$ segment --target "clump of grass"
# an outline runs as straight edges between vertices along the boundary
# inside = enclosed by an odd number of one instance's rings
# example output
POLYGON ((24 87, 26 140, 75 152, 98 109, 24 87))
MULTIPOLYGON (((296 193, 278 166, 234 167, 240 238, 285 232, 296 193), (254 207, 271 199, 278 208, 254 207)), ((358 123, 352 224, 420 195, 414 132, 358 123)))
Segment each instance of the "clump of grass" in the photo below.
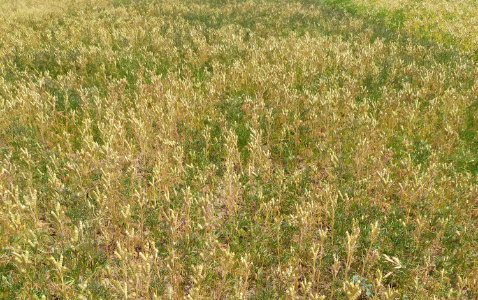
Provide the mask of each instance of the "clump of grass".
MULTIPOLYGON (((0 298, 77 299, 200 299, 204 298, 327 299, 412 299, 439 298, 472 299, 478 297, 477 246, 477 130, 476 126, 477 72, 476 59, 458 41, 455 47, 443 47, 431 30, 429 36, 414 35, 407 25, 414 11, 402 10, 403 26, 383 26, 383 20, 346 8, 352 5, 368 5, 366 1, 341 3, 246 1, 62 1, 26 18, 35 1, 26 1, 13 15, 1 14, 0 54, 0 298)), ((385 7, 386 0, 373 3, 375 8, 385 7)), ((461 18, 452 24, 467 26, 461 18)), ((0 7, 16 6, 11 0, 0 7)))

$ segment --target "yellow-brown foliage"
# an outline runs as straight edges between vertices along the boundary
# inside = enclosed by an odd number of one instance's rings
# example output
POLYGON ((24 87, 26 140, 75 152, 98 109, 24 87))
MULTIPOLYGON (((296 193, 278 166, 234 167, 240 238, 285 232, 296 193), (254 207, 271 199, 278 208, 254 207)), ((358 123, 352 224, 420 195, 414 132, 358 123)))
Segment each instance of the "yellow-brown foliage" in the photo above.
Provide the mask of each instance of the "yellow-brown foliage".
POLYGON ((0 3, 0 237, 0 298, 79 299, 297 299, 475 299, 478 294, 478 207, 478 70, 476 60, 476 41, 467 39, 475 33, 471 13, 448 1, 396 2, 392 7, 389 1, 348 1, 357 6, 377 9, 381 14, 341 6, 339 1, 228 1, 65 0, 59 1, 7 0, 0 3), (416 35, 424 20, 416 20, 423 10, 430 12, 437 6, 457 17, 416 35), (394 10, 413 7, 403 11, 404 26, 390 26, 394 10), (447 27, 461 39, 441 43, 436 32, 444 33, 447 27))

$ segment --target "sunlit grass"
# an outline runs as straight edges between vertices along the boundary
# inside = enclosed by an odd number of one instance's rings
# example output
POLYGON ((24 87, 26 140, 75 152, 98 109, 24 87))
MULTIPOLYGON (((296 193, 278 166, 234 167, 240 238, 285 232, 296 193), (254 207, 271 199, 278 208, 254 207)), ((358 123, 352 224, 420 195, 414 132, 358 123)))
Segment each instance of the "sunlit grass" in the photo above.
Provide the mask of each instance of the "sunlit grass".
MULTIPOLYGON (((2 13, 0 52, 0 298, 93 299, 427 299, 475 299, 478 295, 478 201, 478 70, 475 57, 458 42, 443 44, 433 36, 418 35, 404 27, 387 25, 388 12, 364 14, 334 2, 250 1, 69 1, 25 2, 4 1, 1 7, 15 8, 13 14, 2 13)), ((372 3, 379 9, 387 2, 372 3)))
POLYGON ((365 16, 369 16, 380 19, 390 26, 402 29, 403 31, 421 38, 430 39, 448 46, 454 46, 476 56, 478 47, 478 7, 475 0, 460 0, 456 1, 434 0, 419 1, 407 0, 324 0, 324 2, 334 4, 365 16))

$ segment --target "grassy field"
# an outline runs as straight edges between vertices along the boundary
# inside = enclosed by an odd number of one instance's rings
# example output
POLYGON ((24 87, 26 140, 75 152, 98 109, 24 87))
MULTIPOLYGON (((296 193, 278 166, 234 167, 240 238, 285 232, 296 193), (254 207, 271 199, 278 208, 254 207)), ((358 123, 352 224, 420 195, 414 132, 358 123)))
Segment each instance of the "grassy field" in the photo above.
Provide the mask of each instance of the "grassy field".
POLYGON ((0 230, 0 299, 447 299, 478 299, 478 44, 476 0, 452 2, 441 0, 303 0, 299 1, 143 0, 3 0, 0 4, 0 230))
POLYGON ((468 52, 478 57, 478 2, 475 0, 456 0, 452 1, 442 0, 428 0, 424 1, 400 0, 323 0, 323 2, 330 3, 343 8, 351 12, 373 17, 380 19, 393 27, 400 28, 408 34, 416 35, 420 37, 432 39, 448 46, 457 46, 465 52, 468 52))

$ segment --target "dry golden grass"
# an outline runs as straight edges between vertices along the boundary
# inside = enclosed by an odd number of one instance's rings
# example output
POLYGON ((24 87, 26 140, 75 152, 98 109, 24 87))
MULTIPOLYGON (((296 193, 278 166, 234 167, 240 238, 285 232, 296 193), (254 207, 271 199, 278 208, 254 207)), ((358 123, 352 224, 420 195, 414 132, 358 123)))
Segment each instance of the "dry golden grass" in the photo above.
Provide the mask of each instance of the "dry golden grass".
MULTIPOLYGON (((390 8, 390 12, 366 13, 341 2, 287 1, 53 1, 2 2, 0 48, 0 299, 449 299, 475 299, 478 295, 478 70, 474 51, 462 47, 461 41, 442 43, 433 35, 416 34, 407 27, 391 27, 393 9, 383 1, 354 3, 390 8)), ((405 11, 404 20, 413 20, 413 11, 405 11)), ((453 24, 466 27, 468 23, 459 18, 453 24)))
POLYGON ((8 23, 13 22, 29 20, 40 20, 46 17, 59 17, 73 10, 84 9, 84 8, 93 6, 97 8, 113 3, 112 1, 106 0, 69 0, 53 1, 31 0, 5 0, 0 3, 0 19, 4 22, 8 23))

